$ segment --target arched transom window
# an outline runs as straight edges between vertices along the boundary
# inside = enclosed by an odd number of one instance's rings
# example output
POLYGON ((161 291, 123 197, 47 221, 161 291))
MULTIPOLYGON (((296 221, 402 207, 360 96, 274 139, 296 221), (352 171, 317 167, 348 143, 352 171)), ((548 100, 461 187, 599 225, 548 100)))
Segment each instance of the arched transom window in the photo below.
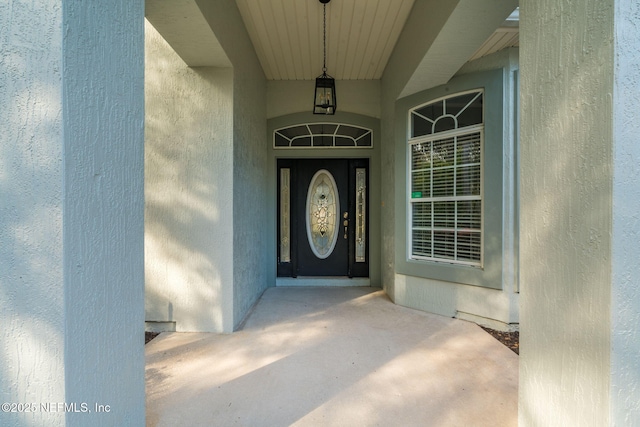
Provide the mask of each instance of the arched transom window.
POLYGON ((373 144, 372 130, 352 125, 333 123, 307 123, 274 130, 274 148, 278 149, 289 148, 372 148, 373 144))
POLYGON ((413 109, 409 111, 410 131, 408 157, 409 171, 408 205, 410 218, 408 230, 409 259, 482 266, 482 211, 482 171, 484 130, 483 119, 483 90, 475 90, 439 99, 413 109))

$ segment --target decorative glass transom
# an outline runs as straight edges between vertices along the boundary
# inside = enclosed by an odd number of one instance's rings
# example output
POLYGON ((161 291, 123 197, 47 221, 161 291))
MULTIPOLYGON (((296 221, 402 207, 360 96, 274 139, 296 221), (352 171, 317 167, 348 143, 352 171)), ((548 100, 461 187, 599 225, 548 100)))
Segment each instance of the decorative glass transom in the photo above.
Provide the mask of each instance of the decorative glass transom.
POLYGON ((370 129, 362 128, 357 126, 332 123, 310 123, 274 130, 274 148, 278 149, 289 148, 372 148, 373 144, 372 133, 370 129))
POLYGON ((408 194, 408 204, 410 219, 408 234, 410 258, 418 260, 429 260, 478 266, 482 266, 482 175, 484 130, 483 121, 483 91, 474 91, 438 100, 410 111, 411 127, 408 156, 410 175, 408 194))
POLYGON ((339 199, 338 192, 334 178, 329 171, 322 169, 317 172, 313 177, 309 186, 306 204, 306 227, 309 244, 314 254, 320 259, 324 259, 330 256, 334 249, 336 244, 339 229, 338 225, 339 215, 339 199))
POLYGON ((439 100, 416 108, 411 111, 411 137, 413 138, 425 135, 430 135, 441 132, 464 128, 470 126, 483 124, 483 99, 481 91, 474 91, 468 93, 439 100))

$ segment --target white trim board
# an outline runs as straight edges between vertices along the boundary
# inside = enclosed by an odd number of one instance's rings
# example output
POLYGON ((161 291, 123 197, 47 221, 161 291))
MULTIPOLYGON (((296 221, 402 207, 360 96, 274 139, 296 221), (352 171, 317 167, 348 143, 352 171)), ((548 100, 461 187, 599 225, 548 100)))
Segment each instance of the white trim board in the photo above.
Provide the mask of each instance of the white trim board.
POLYGON ((296 278, 282 277, 276 278, 276 286, 279 287, 349 287, 353 286, 358 287, 370 287, 370 278, 364 278, 332 277, 303 277, 301 276, 296 278))

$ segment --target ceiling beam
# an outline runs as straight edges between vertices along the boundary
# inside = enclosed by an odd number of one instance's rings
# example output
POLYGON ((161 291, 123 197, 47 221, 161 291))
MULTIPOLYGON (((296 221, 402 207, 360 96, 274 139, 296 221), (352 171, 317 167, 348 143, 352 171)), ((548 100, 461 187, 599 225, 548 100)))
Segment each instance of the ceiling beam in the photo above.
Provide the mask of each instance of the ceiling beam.
MULTIPOLYGON (((398 98, 403 97, 437 86, 447 83, 455 74, 509 16, 518 7, 518 0, 460 0, 450 14, 435 38, 427 48, 426 52, 399 94, 398 98)), ((420 25, 421 19, 412 12, 412 18, 407 25, 420 25)), ((405 40, 404 43, 417 43, 421 40, 405 40)), ((421 1, 417 1, 413 8, 419 10, 421 1)), ((432 1, 430 5, 435 6, 436 2, 432 1)), ((425 13, 430 11, 426 8, 425 13)))

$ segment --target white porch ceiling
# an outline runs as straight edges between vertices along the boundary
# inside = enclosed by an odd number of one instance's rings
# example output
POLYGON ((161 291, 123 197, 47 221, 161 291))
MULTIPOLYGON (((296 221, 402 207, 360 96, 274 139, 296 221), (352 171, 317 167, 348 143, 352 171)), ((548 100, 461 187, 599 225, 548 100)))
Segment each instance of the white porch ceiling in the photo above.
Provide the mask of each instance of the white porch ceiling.
MULTIPOLYGON (((310 80, 322 74, 323 50, 323 5, 317 0, 235 0, 266 76, 270 80, 310 80)), ((326 5, 327 19, 327 73, 339 80, 370 79, 379 79, 389 58, 413 5, 414 0, 333 0, 326 5)))
MULTIPOLYGON (((323 56, 322 35, 323 5, 317 0, 235 0, 266 76, 270 80, 310 80, 321 74, 323 56)), ((327 5, 327 73, 339 80, 380 79, 398 38, 413 7, 414 0, 332 0, 327 5)), ((515 12, 477 51, 470 59, 475 59, 505 48, 518 45, 518 16, 515 12)))
POLYGON ((469 60, 474 60, 479 58, 496 52, 509 47, 519 47, 519 7, 506 20, 482 45, 469 60))
MULTIPOLYGON (((339 80, 380 80, 408 20, 413 22, 410 38, 427 36, 432 38, 416 40, 418 46, 427 49, 412 76, 404 83, 403 96, 447 81, 466 62, 511 46, 518 46, 518 17, 517 10, 504 22, 499 20, 517 5, 517 0, 460 0, 449 5, 442 0, 332 0, 327 5, 327 73, 339 80), (441 25, 438 36, 434 38, 429 25, 441 25), (423 29, 415 31, 423 23, 423 29)), ((317 0, 227 0, 221 3, 210 0, 146 0, 146 16, 188 66, 231 67, 233 52, 225 52, 218 38, 225 36, 224 24, 217 22, 218 36, 212 26, 211 18, 229 12, 233 22, 242 20, 267 80, 311 80, 322 73, 322 4, 317 0), (229 7, 234 1, 238 10, 230 12, 229 7)), ((226 46, 234 46, 226 37, 226 46)))

